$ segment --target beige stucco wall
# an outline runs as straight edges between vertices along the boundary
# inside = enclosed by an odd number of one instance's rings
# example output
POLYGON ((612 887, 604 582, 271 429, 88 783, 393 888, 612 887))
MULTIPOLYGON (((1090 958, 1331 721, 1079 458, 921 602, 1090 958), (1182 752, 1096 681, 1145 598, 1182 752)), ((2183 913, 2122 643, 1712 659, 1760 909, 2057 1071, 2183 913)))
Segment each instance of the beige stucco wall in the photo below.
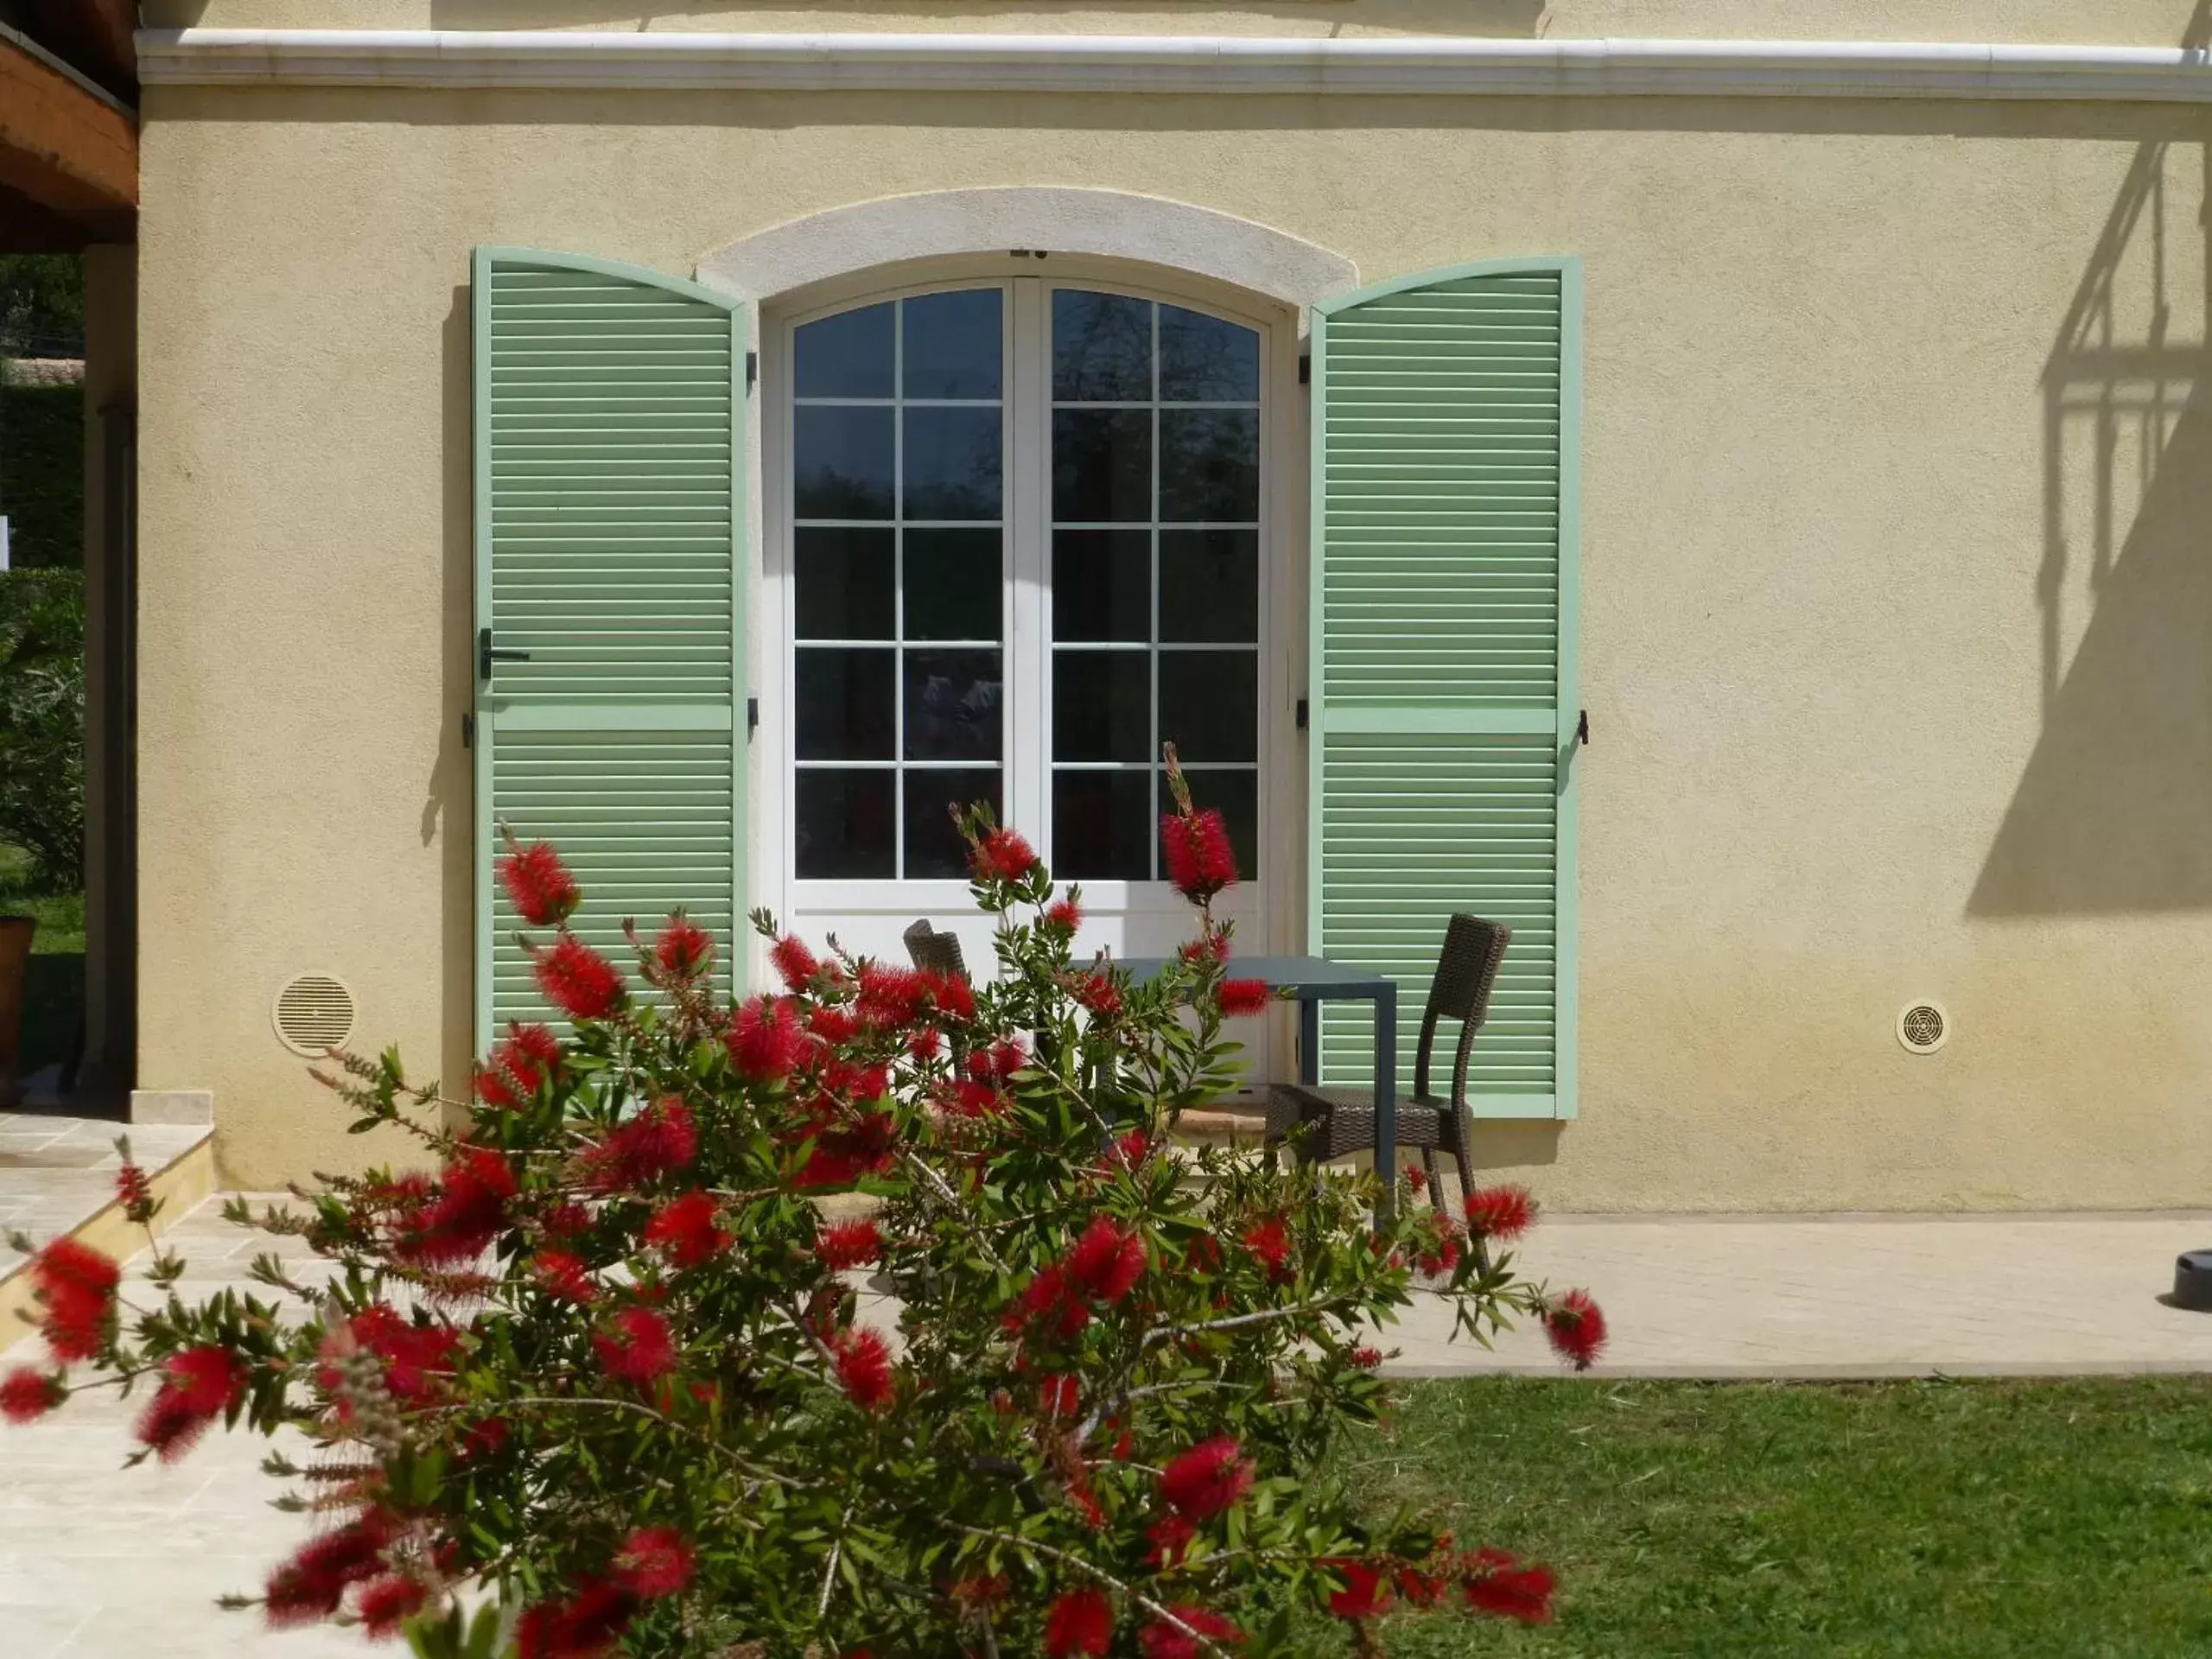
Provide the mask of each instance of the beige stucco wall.
MULTIPOLYGON (((1370 280, 1463 258, 1571 251, 1588 262, 1583 670, 1595 741, 1582 766, 1583 1117, 1567 1127, 1486 1131, 1488 1152, 1570 1209, 2174 1205, 2212 1197, 2212 430, 2205 389, 2207 114, 2085 105, 985 97, 153 89, 147 93, 142 237, 142 1079, 146 1087, 215 1087, 225 1179, 261 1185, 362 1153, 269 1030, 269 998, 288 972, 327 968, 355 986, 363 1037, 458 1078, 467 1063, 469 582, 466 288, 469 248, 494 241, 591 252, 686 274, 701 254, 766 225, 892 193, 1034 181, 1152 193, 1254 219, 1345 254, 1370 280), (1890 1030, 1903 1000, 1947 1001, 1957 1033, 1941 1055, 1909 1058, 1890 1030)), ((2176 8, 2113 3, 2102 35, 2156 37, 2176 8)), ((2044 8, 1989 4, 1990 28, 2044 8)))
POLYGON ((1141 0, 1118 4, 993 4, 933 0, 880 5, 853 0, 810 6, 742 5, 712 0, 642 7, 613 0, 146 0, 141 10, 148 26, 386 29, 849 29, 1167 34, 1306 35, 1390 33, 1557 37, 1645 36, 1767 39, 1832 39, 2172 45, 2181 41, 2199 0, 1281 0, 1247 8, 1141 0))

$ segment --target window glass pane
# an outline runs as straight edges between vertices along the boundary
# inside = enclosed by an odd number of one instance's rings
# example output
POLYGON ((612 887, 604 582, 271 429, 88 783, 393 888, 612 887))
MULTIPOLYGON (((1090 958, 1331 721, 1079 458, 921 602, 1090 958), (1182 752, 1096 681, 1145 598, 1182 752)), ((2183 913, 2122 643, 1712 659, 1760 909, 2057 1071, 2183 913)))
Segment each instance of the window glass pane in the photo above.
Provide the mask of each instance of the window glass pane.
POLYGON ((1249 530, 1160 531, 1160 639, 1176 642, 1256 642, 1258 614, 1257 575, 1257 531, 1249 530))
POLYGON ((1058 401, 1147 401, 1152 397, 1152 302, 1120 296, 1062 289, 1053 293, 1053 344, 1052 397, 1058 401))
POLYGON ((796 872, 800 879, 839 879, 887 877, 894 874, 893 772, 889 770, 799 769, 795 774, 796 872))
POLYGON ((893 668, 896 653, 893 649, 800 648, 795 652, 795 748, 798 760, 890 760, 894 754, 893 668))
POLYGON ((905 636, 910 639, 996 640, 1000 638, 1003 605, 1001 535, 996 527, 980 530, 909 530, 905 532, 905 636))
POLYGON ((795 531, 795 627, 798 639, 890 639, 893 635, 894 590, 893 532, 888 529, 801 527, 795 531))
POLYGON ((1062 650, 1053 652, 1052 757, 1057 761, 1147 761, 1153 753, 1150 702, 1151 654, 1144 651, 1062 650))
POLYGON ((996 407, 966 408, 931 406, 905 409, 903 517, 908 519, 995 520, 1001 514, 1001 411, 996 407))
POLYGON ((1001 391, 1001 290, 988 289, 920 296, 902 302, 904 396, 912 398, 998 399, 1001 391))
POLYGON ((1253 329, 1164 303, 1159 311, 1160 397, 1162 402, 1256 402, 1258 397, 1258 334, 1253 329))
POLYGON ((893 515, 893 411, 889 406, 801 405, 794 410, 794 487, 796 516, 799 518, 889 519, 893 515))
POLYGON ((1052 875, 1060 881, 1110 880, 1144 880, 1152 879, 1154 823, 1149 768, 1124 771, 1056 771, 1052 779, 1052 875))
MULTIPOLYGON (((1195 807, 1220 810, 1236 852, 1240 880, 1256 880, 1256 850, 1258 844, 1256 774, 1250 771, 1217 771, 1197 767, 1185 769, 1195 807)), ((1160 798, 1168 799, 1163 779, 1160 798)))
POLYGON ((1160 412, 1160 515, 1161 521, 1188 523, 1255 522, 1258 517, 1258 414, 1256 410, 1164 410, 1160 412))
POLYGON ((1257 760, 1257 653, 1249 650, 1225 652, 1199 651, 1163 651, 1158 656, 1161 741, 1176 743, 1180 759, 1189 761, 1253 761, 1257 760))
POLYGON ((1002 674, 1000 652, 910 648, 905 652, 906 708, 905 759, 931 760, 998 759, 1001 752, 1002 714, 1002 674))
POLYGON ((1149 522, 1152 518, 1152 413, 1148 410, 1058 410, 1052 416, 1052 517, 1058 522, 1149 522))
POLYGON ((908 879, 964 878, 968 874, 967 849, 952 821, 950 808, 988 801, 995 816, 1003 820, 1001 775, 997 768, 926 768, 908 769, 903 775, 905 817, 905 860, 903 874, 908 879))
POLYGON ((1053 531, 1052 631, 1055 640, 1147 643, 1150 640, 1151 588, 1151 532, 1147 531, 1099 531, 1059 530, 1053 531))
POLYGON ((887 302, 821 319, 796 329, 795 394, 801 398, 825 397, 890 397, 893 391, 893 305, 887 302))

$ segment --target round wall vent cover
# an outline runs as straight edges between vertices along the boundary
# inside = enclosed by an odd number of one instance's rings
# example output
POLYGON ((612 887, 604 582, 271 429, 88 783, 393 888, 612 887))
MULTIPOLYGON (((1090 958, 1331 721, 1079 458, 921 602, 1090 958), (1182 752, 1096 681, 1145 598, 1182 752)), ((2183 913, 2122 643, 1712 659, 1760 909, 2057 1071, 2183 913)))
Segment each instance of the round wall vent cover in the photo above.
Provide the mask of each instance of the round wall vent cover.
POLYGON ((287 1046, 300 1054, 319 1058, 327 1050, 343 1046, 350 1036, 356 1018, 353 994, 340 980, 325 973, 302 974, 287 982, 276 994, 272 1017, 276 1032, 287 1046))
POLYGON ((1929 1054, 1943 1047, 1951 1033, 1951 1022, 1947 1011, 1939 1003, 1923 999, 1909 1004, 1897 1015, 1896 1033, 1902 1046, 1915 1054, 1929 1054))

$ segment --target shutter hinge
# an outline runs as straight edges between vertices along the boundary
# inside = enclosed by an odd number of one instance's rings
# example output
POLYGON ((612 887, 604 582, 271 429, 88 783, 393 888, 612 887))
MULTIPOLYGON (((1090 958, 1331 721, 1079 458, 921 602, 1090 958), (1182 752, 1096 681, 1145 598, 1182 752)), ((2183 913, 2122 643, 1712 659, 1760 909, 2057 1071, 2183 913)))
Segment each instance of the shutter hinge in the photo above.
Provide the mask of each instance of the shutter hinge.
POLYGON ((747 717, 748 739, 757 731, 760 721, 758 697, 747 698, 747 717))
POLYGON ((473 713, 463 710, 461 721, 462 742, 465 749, 473 749, 474 735, 474 721, 473 713))
POLYGON ((1590 741, 1590 726, 1586 709, 1582 709, 1580 714, 1575 734, 1578 744, 1586 747, 1590 741))
POLYGON ((1301 697, 1295 702, 1295 721, 1297 728, 1301 730, 1307 729, 1309 723, 1309 702, 1307 698, 1301 697))
POLYGON ((1300 385, 1310 385, 1312 377, 1312 360, 1310 353, 1300 354, 1299 360, 1298 380, 1300 385))
POLYGON ((746 389, 749 391, 756 385, 759 365, 757 351, 749 349, 745 353, 744 367, 746 389))

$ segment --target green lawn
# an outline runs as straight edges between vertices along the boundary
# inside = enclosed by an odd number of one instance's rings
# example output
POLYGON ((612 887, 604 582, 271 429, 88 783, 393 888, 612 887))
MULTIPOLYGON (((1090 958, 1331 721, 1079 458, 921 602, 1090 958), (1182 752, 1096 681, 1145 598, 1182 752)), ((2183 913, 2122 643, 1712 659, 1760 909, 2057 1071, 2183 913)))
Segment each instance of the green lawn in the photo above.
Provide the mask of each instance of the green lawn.
POLYGON ((85 905, 82 892, 58 893, 42 890, 29 880, 29 856, 16 847, 0 842, 0 912, 32 915, 37 921, 25 995, 20 1069, 24 1075, 66 1057, 74 1041, 82 1007, 85 938, 85 905))
POLYGON ((1494 1542, 1552 1563, 1562 1578, 1556 1623, 1537 1630, 1446 1618, 1395 1618, 1382 1631, 1393 1659, 1450 1655, 1633 1659, 1667 1656, 2038 1659, 2150 1659, 2212 1654, 2212 1378, 1802 1385, 1583 1382, 1485 1379, 1412 1384, 1386 1437, 1349 1458, 1351 1473, 1380 1504, 1406 1500, 1445 1513, 1464 1542, 1494 1542))

